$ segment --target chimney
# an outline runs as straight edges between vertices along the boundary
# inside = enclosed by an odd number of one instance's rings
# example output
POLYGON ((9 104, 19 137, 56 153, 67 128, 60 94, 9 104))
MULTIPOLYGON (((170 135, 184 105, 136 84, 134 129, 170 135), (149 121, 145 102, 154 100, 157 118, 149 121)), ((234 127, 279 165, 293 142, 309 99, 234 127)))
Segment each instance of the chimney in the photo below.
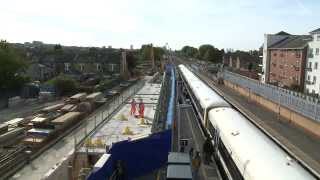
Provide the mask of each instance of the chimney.
POLYGON ((240 69, 240 60, 239 55, 236 60, 236 69, 240 69))

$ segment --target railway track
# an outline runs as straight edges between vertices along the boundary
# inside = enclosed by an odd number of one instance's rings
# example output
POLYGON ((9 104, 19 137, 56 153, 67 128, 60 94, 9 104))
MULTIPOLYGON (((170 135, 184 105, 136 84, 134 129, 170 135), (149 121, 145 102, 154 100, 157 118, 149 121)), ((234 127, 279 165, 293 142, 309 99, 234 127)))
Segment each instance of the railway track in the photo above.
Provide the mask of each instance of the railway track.
POLYGON ((12 171, 12 170, 17 168, 19 164, 23 164, 26 162, 27 158, 26 158, 27 156, 24 151, 28 148, 25 146, 19 146, 17 147, 16 147, 12 150, 10 150, 7 152, 2 153, 0 156, 0 174, 3 175, 8 173, 6 172, 12 171))
POLYGON ((303 167, 312 174, 318 179, 320 179, 320 168, 319 164, 306 154, 292 144, 285 138, 275 131, 270 127, 265 125, 262 121, 251 112, 249 110, 245 110, 239 103, 235 101, 230 97, 217 88, 217 84, 214 80, 199 72, 192 69, 193 72, 203 81, 216 92, 221 96, 236 109, 249 119, 251 123, 255 125, 258 128, 271 139, 281 148, 285 151, 292 157, 303 167))

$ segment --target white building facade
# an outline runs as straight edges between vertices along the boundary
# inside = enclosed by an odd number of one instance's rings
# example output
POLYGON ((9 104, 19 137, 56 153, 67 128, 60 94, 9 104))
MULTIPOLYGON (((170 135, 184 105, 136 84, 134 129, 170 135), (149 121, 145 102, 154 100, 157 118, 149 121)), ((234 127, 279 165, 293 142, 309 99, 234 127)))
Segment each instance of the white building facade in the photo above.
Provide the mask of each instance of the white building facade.
POLYGON ((310 94, 316 94, 320 95, 320 28, 310 32, 312 39, 313 40, 308 43, 308 54, 305 75, 305 80, 306 80, 304 92, 310 94))

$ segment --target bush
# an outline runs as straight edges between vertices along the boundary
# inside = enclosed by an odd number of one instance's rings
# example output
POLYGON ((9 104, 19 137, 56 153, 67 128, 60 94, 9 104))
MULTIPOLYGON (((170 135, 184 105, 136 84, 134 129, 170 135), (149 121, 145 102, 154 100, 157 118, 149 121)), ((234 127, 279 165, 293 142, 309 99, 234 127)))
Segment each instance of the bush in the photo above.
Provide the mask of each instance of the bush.
POLYGON ((58 96, 69 95, 73 93, 77 90, 78 86, 77 82, 73 79, 69 77, 62 75, 60 75, 55 78, 49 81, 48 83, 51 84, 51 83, 55 86, 56 90, 56 92, 58 96))

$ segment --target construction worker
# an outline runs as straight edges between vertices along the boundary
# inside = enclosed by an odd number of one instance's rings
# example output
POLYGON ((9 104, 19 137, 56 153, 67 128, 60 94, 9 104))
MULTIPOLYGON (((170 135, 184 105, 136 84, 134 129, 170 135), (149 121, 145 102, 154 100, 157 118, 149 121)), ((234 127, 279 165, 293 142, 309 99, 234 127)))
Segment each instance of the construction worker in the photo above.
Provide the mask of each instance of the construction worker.
POLYGON ((136 110, 136 104, 135 99, 132 99, 131 105, 131 109, 130 113, 131 117, 132 115, 135 116, 136 110))
POLYGON ((145 107, 142 99, 140 99, 139 108, 139 112, 140 118, 144 118, 144 111, 145 107))
POLYGON ((201 163, 201 161, 200 152, 197 151, 194 158, 192 160, 192 172, 193 180, 195 180, 199 178, 198 176, 199 170, 201 163))

